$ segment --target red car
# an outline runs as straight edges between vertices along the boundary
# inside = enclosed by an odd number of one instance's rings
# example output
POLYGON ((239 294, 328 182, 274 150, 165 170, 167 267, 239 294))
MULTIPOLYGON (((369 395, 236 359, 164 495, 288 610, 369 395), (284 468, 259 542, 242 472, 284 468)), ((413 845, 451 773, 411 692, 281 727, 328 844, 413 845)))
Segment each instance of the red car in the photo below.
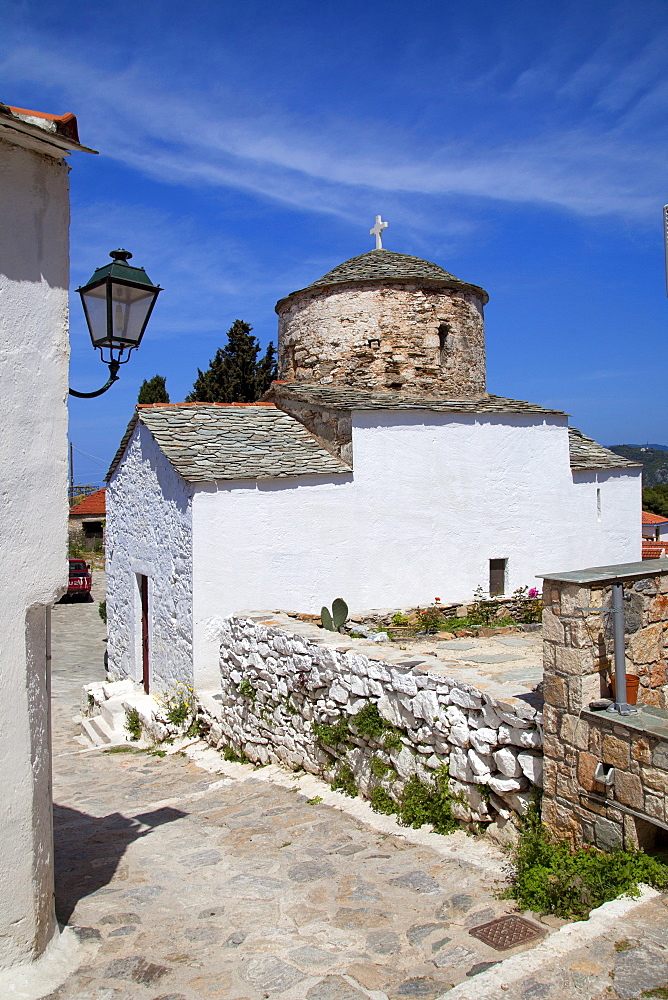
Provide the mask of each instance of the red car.
POLYGON ((67 595, 69 597, 79 596, 83 599, 87 599, 91 595, 92 576, 89 565, 83 559, 69 558, 69 577, 67 595))

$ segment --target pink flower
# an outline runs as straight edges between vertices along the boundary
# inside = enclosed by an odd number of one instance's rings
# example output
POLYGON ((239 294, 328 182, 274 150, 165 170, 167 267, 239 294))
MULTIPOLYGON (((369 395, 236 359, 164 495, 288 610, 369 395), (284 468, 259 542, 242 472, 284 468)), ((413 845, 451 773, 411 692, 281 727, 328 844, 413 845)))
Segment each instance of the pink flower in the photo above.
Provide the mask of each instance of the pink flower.
POLYGON ((535 588, 531 588, 528 592, 528 596, 530 599, 534 599, 538 598, 539 594, 538 590, 535 588))

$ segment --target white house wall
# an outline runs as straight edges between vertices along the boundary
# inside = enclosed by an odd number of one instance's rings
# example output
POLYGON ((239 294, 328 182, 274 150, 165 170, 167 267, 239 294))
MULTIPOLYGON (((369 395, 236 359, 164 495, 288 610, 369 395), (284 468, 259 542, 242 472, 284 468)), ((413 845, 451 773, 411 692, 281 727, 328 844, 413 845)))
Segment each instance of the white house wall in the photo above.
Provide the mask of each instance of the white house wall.
POLYGON ((68 370, 69 198, 68 169, 63 161, 0 140, 0 397, 3 401, 0 465, 2 520, 0 555, 4 585, 0 613, 0 802, 0 838, 3 872, 0 881, 0 967, 39 955, 54 932, 51 797, 51 763, 47 645, 49 607, 67 587, 67 412, 68 370))
POLYGON ((138 682, 142 681, 141 608, 138 576, 148 577, 149 607, 149 643, 152 690, 169 689, 177 681, 192 681, 192 537, 191 490, 159 450, 150 432, 139 423, 127 447, 124 459, 109 483, 106 496, 107 512, 107 597, 109 670, 114 678, 129 677, 138 682))
POLYGON ((392 410, 353 414, 354 475, 334 478, 308 477, 213 484, 196 489, 193 504, 195 679, 213 678, 218 659, 211 619, 238 610, 283 608, 315 613, 338 596, 344 597, 353 611, 431 603, 437 595, 443 602, 468 599, 477 586, 489 587, 489 559, 508 559, 506 590, 536 583, 537 573, 638 559, 640 554, 639 517, 640 476, 634 470, 597 474, 571 472, 565 419, 514 414, 475 416, 392 410), (601 489, 601 521, 598 517, 596 489, 601 489))

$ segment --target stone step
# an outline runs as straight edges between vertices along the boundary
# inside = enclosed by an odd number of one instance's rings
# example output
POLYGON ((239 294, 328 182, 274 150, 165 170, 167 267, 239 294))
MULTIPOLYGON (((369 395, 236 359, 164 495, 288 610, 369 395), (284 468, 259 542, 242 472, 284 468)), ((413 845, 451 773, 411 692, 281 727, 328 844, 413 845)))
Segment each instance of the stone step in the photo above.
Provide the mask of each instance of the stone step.
POLYGON ((96 717, 82 719, 82 730, 95 746, 108 745, 114 743, 126 742, 124 735, 110 728, 101 716, 94 716, 96 717))
POLYGON ((102 703, 100 707, 100 713, 110 728, 117 730, 124 730, 126 719, 126 711, 123 705, 123 699, 119 698, 112 698, 102 703))

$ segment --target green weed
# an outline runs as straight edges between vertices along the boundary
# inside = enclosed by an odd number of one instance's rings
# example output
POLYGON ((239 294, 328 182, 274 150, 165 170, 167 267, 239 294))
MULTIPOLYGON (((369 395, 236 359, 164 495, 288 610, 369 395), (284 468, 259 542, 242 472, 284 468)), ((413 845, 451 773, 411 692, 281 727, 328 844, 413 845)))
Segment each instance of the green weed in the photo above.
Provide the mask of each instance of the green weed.
POLYGON ((358 791, 354 774, 351 767, 347 763, 342 763, 339 768, 331 784, 332 790, 340 790, 349 797, 354 798, 358 796, 358 791))
POLYGON ((397 774, 392 766, 387 764, 378 756, 372 756, 370 762, 370 770, 372 775, 377 778, 382 780, 384 778, 390 773, 397 774))
POLYGON ((238 688, 240 694, 254 703, 256 699, 256 690, 248 679, 243 679, 238 688))
POLYGON ((370 797, 371 806, 376 812, 388 815, 394 814, 397 810, 397 805, 386 790, 378 785, 372 791, 370 797))
POLYGON ((404 826, 410 826, 416 829, 425 824, 431 824, 436 833, 447 834, 459 828, 461 823, 452 815, 452 806, 454 802, 461 801, 461 796, 453 795, 449 787, 448 767, 444 765, 435 772, 433 786, 423 782, 415 775, 411 777, 404 787, 397 810, 400 824, 404 826))
POLYGON ((349 729, 347 717, 342 716, 334 723, 314 723, 312 729, 314 735, 317 743, 324 747, 334 747, 343 744, 347 744, 349 739, 349 729))
POLYGON ((131 708, 126 711, 126 719, 125 728, 129 734, 131 739, 136 741, 140 739, 142 734, 142 726, 139 714, 137 708, 131 708))
POLYGON ((571 851, 567 844, 551 837, 541 822, 539 804, 533 803, 523 822, 519 840, 511 852, 511 882, 503 897, 515 899, 522 908, 566 918, 585 919, 592 909, 621 895, 637 896, 639 883, 646 883, 658 889, 668 888, 668 868, 659 861, 640 850, 630 849, 605 852, 592 847, 571 851))

